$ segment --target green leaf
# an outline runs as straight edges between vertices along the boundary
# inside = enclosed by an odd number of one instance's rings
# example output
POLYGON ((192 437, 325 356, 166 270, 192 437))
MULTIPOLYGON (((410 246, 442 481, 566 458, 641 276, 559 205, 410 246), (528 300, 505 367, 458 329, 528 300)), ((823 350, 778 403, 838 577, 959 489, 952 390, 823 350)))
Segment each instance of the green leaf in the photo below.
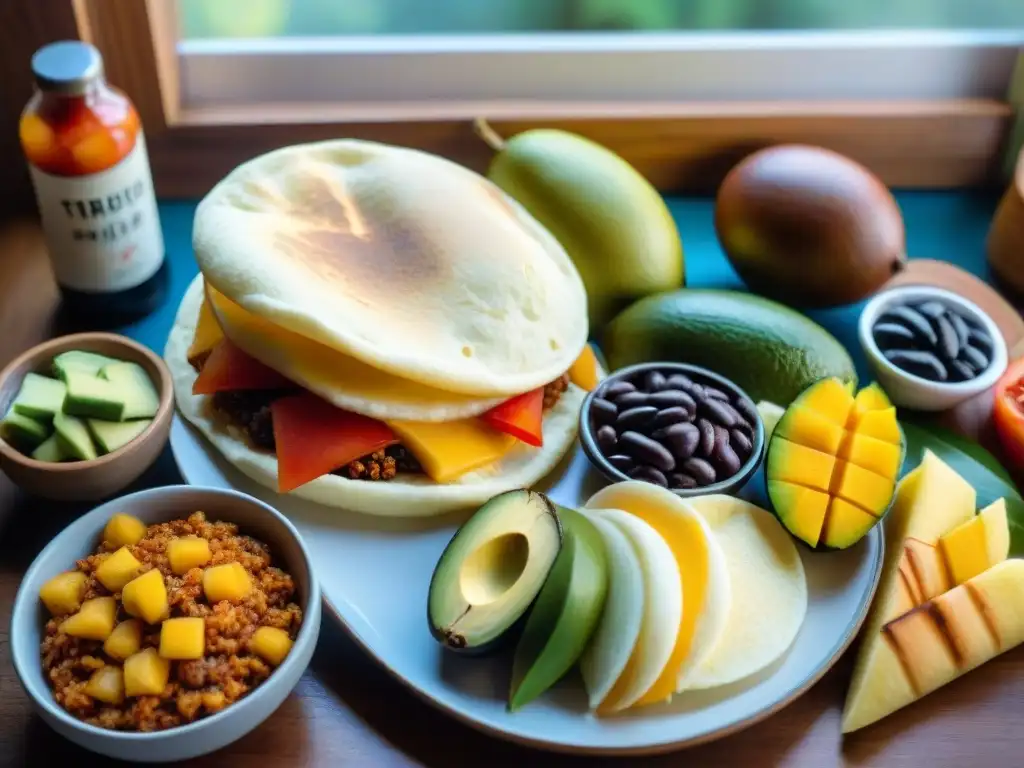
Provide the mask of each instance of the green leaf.
POLYGON ((1010 537, 1010 556, 1024 556, 1024 499, 995 458, 978 444, 966 440, 945 430, 905 420, 901 422, 907 447, 906 457, 901 476, 909 472, 919 464, 926 449, 930 450, 975 488, 978 508, 983 508, 1000 498, 1005 499, 1010 537))
POLYGON ((971 457, 986 467, 1009 485, 1015 487, 1013 479, 997 458, 978 443, 943 427, 917 419, 901 419, 901 424, 911 423, 932 434, 934 438, 948 444, 971 457))

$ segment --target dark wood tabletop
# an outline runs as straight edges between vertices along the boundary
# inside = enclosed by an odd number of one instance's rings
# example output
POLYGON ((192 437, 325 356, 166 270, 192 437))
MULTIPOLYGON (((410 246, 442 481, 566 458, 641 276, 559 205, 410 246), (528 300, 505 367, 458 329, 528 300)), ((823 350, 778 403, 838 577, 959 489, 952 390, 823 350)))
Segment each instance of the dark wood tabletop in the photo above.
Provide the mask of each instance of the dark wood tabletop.
MULTIPOLYGON (((796 702, 761 723, 712 744, 655 757, 600 760, 544 753, 506 743, 459 724, 423 702, 364 654, 327 611, 314 661, 294 692, 273 716, 236 744, 188 765, 224 768, 290 768, 294 766, 366 767, 423 766, 450 768, 489 766, 628 766, 632 768, 667 768, 671 766, 799 766, 803 767, 858 766, 893 768, 1024 766, 1024 647, 1003 655, 920 702, 843 741, 839 733, 840 712, 853 658, 849 652, 827 676, 796 702)), ((12 603, 25 569, 50 538, 86 509, 81 505, 55 504, 25 497, 0 475, 0 767, 30 765, 112 765, 112 761, 86 753, 52 732, 35 713, 16 677, 10 661, 8 630, 12 603)), ((65 330, 38 229, 31 222, 0 224, 0 364, 34 343, 65 330)), ((139 486, 181 482, 171 459, 166 453, 139 482, 139 486)))

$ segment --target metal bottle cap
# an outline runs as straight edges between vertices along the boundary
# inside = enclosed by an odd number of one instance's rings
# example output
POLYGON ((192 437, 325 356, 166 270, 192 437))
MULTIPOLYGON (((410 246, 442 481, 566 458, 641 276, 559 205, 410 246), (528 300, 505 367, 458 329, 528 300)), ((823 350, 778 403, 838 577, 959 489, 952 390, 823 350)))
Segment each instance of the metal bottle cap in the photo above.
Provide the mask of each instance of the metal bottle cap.
POLYGON ((51 43, 37 50, 32 59, 32 69, 37 86, 44 91, 73 95, 84 92, 88 85, 103 76, 103 64, 101 55, 95 47, 86 42, 69 40, 51 43))

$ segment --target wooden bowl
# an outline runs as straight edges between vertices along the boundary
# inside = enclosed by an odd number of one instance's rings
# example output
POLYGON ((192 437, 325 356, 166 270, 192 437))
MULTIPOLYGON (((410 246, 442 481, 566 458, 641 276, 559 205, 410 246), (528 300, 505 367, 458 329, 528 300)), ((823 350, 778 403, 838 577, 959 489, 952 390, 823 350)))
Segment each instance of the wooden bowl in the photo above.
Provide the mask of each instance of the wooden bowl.
POLYGON ((52 359, 59 353, 71 350, 88 351, 141 365, 153 382, 159 394, 159 409, 151 424, 138 436, 120 449, 91 460, 67 462, 44 462, 30 458, 0 438, 0 467, 15 484, 31 495, 62 501, 94 501, 109 497, 126 487, 154 463, 168 440, 174 405, 171 375, 162 359, 152 351, 130 339, 116 334, 92 332, 64 336, 45 342, 22 353, 0 372, 0 413, 7 413, 26 374, 32 372, 50 375, 52 359))
POLYGON ((987 241, 988 260, 993 271, 1001 283, 1012 290, 1019 297, 1024 296, 1024 150, 1018 159, 1013 180, 1005 192, 994 216, 987 241))

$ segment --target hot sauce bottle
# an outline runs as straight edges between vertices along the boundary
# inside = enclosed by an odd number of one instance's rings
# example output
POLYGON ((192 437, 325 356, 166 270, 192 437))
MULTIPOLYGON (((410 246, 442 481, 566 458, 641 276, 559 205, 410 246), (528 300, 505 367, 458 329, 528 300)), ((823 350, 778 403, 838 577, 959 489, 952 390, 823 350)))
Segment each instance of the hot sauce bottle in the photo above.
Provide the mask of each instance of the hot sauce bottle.
POLYGON ((161 302, 168 282, 163 240, 143 129, 132 101, 104 80, 102 57, 92 45, 77 41, 61 41, 39 48, 31 62, 37 90, 24 109, 19 126, 21 145, 28 161, 53 270, 67 308, 87 322, 114 318, 127 320, 148 313, 161 302))

